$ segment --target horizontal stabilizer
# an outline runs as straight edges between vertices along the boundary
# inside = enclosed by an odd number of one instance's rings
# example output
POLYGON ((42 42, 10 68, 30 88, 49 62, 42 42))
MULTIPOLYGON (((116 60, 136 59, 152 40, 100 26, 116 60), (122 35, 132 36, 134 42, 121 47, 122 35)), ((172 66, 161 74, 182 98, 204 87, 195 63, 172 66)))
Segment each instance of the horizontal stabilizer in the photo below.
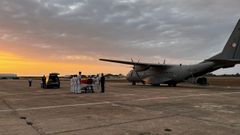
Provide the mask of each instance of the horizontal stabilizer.
POLYGON ((219 65, 223 65, 220 67, 225 68, 233 67, 237 64, 240 64, 240 60, 232 59, 209 59, 204 61, 208 61, 213 62, 219 65))

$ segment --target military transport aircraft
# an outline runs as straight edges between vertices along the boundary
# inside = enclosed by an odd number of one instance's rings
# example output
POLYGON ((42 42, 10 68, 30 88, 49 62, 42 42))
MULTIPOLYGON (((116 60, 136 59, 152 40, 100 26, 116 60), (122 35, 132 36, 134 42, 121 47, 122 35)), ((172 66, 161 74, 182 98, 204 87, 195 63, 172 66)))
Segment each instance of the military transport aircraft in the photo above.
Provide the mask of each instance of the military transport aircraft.
POLYGON ((133 65, 133 70, 130 71, 127 76, 127 80, 133 84, 134 85, 139 82, 142 82, 143 84, 147 83, 153 85, 168 84, 168 86, 172 86, 175 87, 178 83, 183 82, 190 79, 195 79, 213 71, 217 70, 221 68, 228 68, 233 67, 237 64, 240 64, 240 20, 239 20, 235 28, 227 42, 222 52, 210 58, 203 61, 198 64, 190 65, 186 65, 178 64, 180 65, 159 64, 143 63, 131 61, 125 61, 105 59, 100 59, 98 60, 109 62, 119 63, 124 64, 133 65))

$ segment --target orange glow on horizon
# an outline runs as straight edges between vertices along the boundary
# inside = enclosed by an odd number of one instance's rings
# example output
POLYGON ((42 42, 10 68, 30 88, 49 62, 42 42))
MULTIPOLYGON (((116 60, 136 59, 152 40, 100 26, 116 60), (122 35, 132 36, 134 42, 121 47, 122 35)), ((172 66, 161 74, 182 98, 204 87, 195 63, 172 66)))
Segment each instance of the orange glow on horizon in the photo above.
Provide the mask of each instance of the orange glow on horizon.
POLYGON ((83 74, 89 74, 108 73, 118 74, 121 73, 126 74, 129 69, 124 67, 118 66, 110 65, 107 63, 103 65, 97 65, 85 63, 75 64, 77 63, 70 63, 58 62, 54 61, 54 62, 50 61, 35 59, 31 59, 16 55, 17 54, 6 52, 0 52, 0 73, 15 73, 21 76, 28 75, 33 75, 35 76, 40 75, 47 74, 51 72, 57 72, 61 74, 62 75, 67 75, 79 73, 77 72, 82 70, 83 74))

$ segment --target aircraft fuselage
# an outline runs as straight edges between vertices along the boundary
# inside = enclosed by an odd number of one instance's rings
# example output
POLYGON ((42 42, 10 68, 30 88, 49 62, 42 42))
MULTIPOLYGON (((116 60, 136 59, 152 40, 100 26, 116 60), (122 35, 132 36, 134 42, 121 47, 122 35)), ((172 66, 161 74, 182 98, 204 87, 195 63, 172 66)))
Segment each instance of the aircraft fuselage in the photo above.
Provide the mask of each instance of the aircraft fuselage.
POLYGON ((171 82, 178 83, 178 82, 182 82, 190 78, 195 78, 218 69, 222 67, 219 65, 217 65, 213 62, 200 62, 202 63, 191 65, 180 65, 182 64, 172 66, 172 67, 164 69, 159 69, 156 67, 152 67, 144 71, 138 72, 134 71, 136 70, 132 70, 128 73, 127 78, 127 80, 131 82, 139 82, 143 81, 149 84, 153 84, 154 85, 166 83, 167 84, 171 82))

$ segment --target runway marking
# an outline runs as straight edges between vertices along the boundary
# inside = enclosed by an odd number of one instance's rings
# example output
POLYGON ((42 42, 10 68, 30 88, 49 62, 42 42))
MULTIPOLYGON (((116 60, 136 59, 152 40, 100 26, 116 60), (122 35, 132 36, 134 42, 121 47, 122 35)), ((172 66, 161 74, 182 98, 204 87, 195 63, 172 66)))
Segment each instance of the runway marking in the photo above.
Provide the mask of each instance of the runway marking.
POLYGON ((7 92, 3 93, 5 94, 0 93, 1 94, 3 94, 0 96, 14 96, 23 95, 27 95, 40 96, 37 94, 49 95, 64 94, 66 94, 66 92, 56 92, 42 91, 36 91, 37 93, 24 92, 20 93, 11 94, 7 92), (45 93, 48 92, 50 93, 45 93))
POLYGON ((4 110, 0 110, 0 112, 12 112, 14 110, 8 109, 4 110))
POLYGON ((50 109, 61 108, 70 107, 85 106, 98 105, 107 104, 111 104, 111 102, 105 101, 103 102, 99 102, 89 103, 75 104, 65 105, 49 106, 39 107, 25 108, 13 109, 15 110, 8 109, 4 110, 0 110, 0 112, 5 112, 20 111, 26 111, 35 110, 50 109))
POLYGON ((239 94, 240 94, 240 92, 226 92, 224 93, 205 94, 194 94, 182 96, 163 97, 159 97, 145 98, 132 100, 122 101, 105 101, 99 102, 87 103, 77 104, 63 105, 49 106, 39 107, 23 108, 13 109, 15 110, 10 109, 0 110, 0 112, 4 112, 21 111, 28 111, 35 110, 50 109, 61 108, 70 107, 87 106, 99 105, 108 104, 112 104, 122 102, 132 102, 145 101, 156 100, 173 99, 183 98, 194 97, 207 96, 222 95, 239 94))
POLYGON ((192 97, 207 96, 223 95, 238 94, 240 94, 240 92, 224 92, 226 93, 221 93, 207 94, 193 94, 189 95, 179 96, 165 97, 158 97, 148 98, 138 99, 135 101, 145 101, 152 100, 167 99, 172 99, 183 98, 192 97))

